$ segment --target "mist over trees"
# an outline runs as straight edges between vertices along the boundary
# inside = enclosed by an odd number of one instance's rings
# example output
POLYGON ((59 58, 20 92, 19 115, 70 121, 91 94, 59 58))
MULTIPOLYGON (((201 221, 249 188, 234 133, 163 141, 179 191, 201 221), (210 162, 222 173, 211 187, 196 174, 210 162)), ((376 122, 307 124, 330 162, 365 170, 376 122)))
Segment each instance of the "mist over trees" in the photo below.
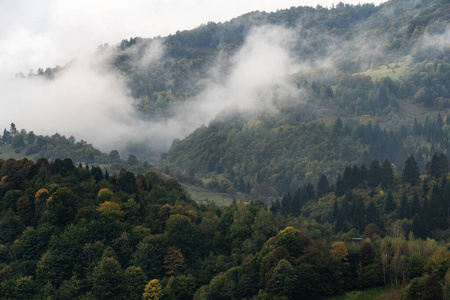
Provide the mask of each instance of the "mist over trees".
POLYGON ((204 124, 209 124, 222 110, 244 112, 246 116, 255 111, 279 110, 283 112, 294 112, 291 103, 309 103, 317 114, 316 118, 322 118, 329 122, 328 115, 356 120, 367 115, 383 128, 394 129, 411 126, 415 116, 424 125, 423 115, 410 107, 418 105, 435 114, 435 109, 446 109, 448 105, 448 49, 444 43, 448 32, 446 15, 448 8, 445 1, 405 1, 389 1, 379 6, 371 4, 355 5, 340 4, 331 8, 319 7, 296 7, 271 13, 253 12, 223 23, 210 22, 192 30, 180 31, 166 37, 134 37, 123 41, 117 45, 101 45, 92 59, 74 61, 55 72, 49 91, 43 90, 31 91, 37 94, 49 94, 44 98, 52 104, 58 104, 56 95, 61 95, 58 88, 63 87, 65 92, 72 87, 71 82, 84 73, 86 80, 85 85, 92 81, 99 81, 97 90, 77 91, 86 102, 71 100, 79 113, 86 113, 85 105, 95 108, 96 116, 89 117, 90 131, 82 123, 78 133, 65 124, 72 119, 70 114, 57 121, 71 130, 71 135, 91 141, 96 138, 96 144, 115 149, 117 144, 136 145, 132 153, 141 155, 140 159, 146 160, 149 150, 166 151, 175 137, 182 139, 204 124), (103 109, 107 103, 119 109, 111 111, 103 109), (103 119, 102 126, 96 125, 94 121, 103 119), (68 84, 62 79, 70 79, 68 84))
MULTIPOLYGON (((448 101, 446 67, 448 63, 448 46, 432 52, 436 56, 427 57, 423 51, 434 49, 430 37, 444 38, 448 22, 442 19, 449 6, 436 0, 434 4, 417 1, 413 8, 425 12, 419 27, 412 13, 394 2, 388 2, 378 7, 367 5, 358 6, 340 5, 333 9, 315 8, 296 8, 272 14, 256 13, 255 22, 267 22, 283 24, 300 36, 306 32, 310 33, 307 40, 293 46, 296 55, 314 65, 321 53, 326 53, 332 57, 333 63, 315 65, 316 69, 306 74, 300 72, 290 76, 287 80, 302 91, 301 96, 289 95, 292 99, 283 98, 278 95, 270 97, 271 109, 264 112, 253 114, 236 110, 220 114, 206 126, 200 127, 184 140, 175 140, 164 158, 163 165, 173 170, 171 174, 183 180, 181 174, 193 174, 198 178, 209 178, 211 173, 222 174, 237 187, 242 181, 251 188, 262 181, 268 184, 281 194, 288 191, 293 192, 300 186, 309 182, 317 183, 322 173, 333 179, 347 165, 362 164, 369 165, 374 158, 382 162, 388 157, 396 170, 402 170, 407 156, 412 153, 417 159, 418 168, 422 173, 435 152, 446 152, 448 148, 447 125, 447 105, 448 101), (430 88, 428 78, 437 84, 433 96, 428 92, 430 88), (412 30, 398 33, 401 20, 412 30), (294 21, 284 24, 284 15, 291 15, 294 21), (334 36, 333 43, 342 47, 330 48, 330 36, 334 36), (318 16, 322 17, 328 21, 316 26, 318 16), (439 109, 442 113, 431 112, 424 114, 431 107, 439 109), (364 42, 375 49, 371 52, 362 46, 364 42), (309 47, 316 46, 315 51, 306 51, 306 43, 309 47), (419 82, 419 74, 430 76, 419 82), (398 13, 394 16, 386 12, 392 9, 398 13), (417 107, 420 115, 411 110, 412 106, 417 107), (354 19, 349 20, 344 17, 355 14, 354 19), (294 20, 301 17, 301 25, 294 20), (386 26, 390 26, 388 31, 382 32, 386 26)), ((237 19, 224 24, 217 24, 217 28, 231 27, 237 19)), ((204 33, 208 26, 197 29, 196 34, 204 33)), ((180 33, 167 39, 172 40, 183 35, 180 33)))
POLYGON ((26 76, 19 73, 13 87, 25 87, 20 95, 5 89, 5 96, 39 94, 45 102, 29 102, 33 116, 60 117, 61 125, 72 127, 73 114, 84 132, 118 146, 104 153, 85 141, 58 134, 48 136, 18 128, 15 122, 3 130, 0 142, 0 299, 318 299, 353 291, 389 286, 392 297, 411 299, 441 299, 450 297, 450 256, 447 245, 450 239, 450 192, 448 151, 450 147, 450 44, 450 4, 444 0, 390 0, 377 7, 373 4, 296 7, 271 13, 252 12, 223 23, 209 23, 164 37, 133 37, 114 45, 101 45, 94 56, 54 68, 39 68, 26 76), (73 106, 60 114, 56 113, 61 96, 73 106), (234 199, 231 204, 220 206, 214 200, 234 199), (199 199, 198 190, 208 194, 209 199, 199 199))
POLYGON ((59 161, 65 159, 70 159, 76 163, 87 165, 89 164, 96 165, 102 164, 112 172, 119 172, 124 166, 136 172, 144 172, 150 169, 150 164, 146 161, 142 162, 138 160, 134 154, 129 154, 127 161, 121 160, 119 150, 111 150, 109 154, 104 153, 97 149, 87 142, 82 140, 78 141, 72 136, 68 138, 57 133, 51 136, 36 135, 33 131, 27 132, 25 129, 17 130, 15 123, 11 123, 8 131, 5 127, 2 135, 0 135, 0 152, 5 150, 5 153, 0 153, 0 156, 13 157, 25 157, 37 161, 42 158, 48 159, 52 161, 59 161))

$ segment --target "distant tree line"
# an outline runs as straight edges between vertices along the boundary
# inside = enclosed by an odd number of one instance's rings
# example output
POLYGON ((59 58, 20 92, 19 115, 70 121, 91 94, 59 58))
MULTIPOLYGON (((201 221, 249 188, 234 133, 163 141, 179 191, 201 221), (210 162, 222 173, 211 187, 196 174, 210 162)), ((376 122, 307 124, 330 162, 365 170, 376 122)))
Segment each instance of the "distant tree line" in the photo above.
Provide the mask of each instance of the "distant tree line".
POLYGON ((9 131, 5 128, 2 135, 0 135, 0 145, 10 145, 15 154, 24 156, 35 159, 44 158, 51 160, 55 160, 63 158, 70 158, 77 163, 104 165, 112 171, 118 172, 124 167, 137 172, 144 172, 150 168, 150 164, 145 161, 141 163, 134 154, 129 154, 127 160, 122 160, 118 150, 111 150, 109 154, 104 153, 94 147, 85 141, 76 141, 73 136, 67 138, 57 133, 51 136, 36 135, 32 130, 28 132, 24 129, 19 131, 14 123, 11 123, 9 131))

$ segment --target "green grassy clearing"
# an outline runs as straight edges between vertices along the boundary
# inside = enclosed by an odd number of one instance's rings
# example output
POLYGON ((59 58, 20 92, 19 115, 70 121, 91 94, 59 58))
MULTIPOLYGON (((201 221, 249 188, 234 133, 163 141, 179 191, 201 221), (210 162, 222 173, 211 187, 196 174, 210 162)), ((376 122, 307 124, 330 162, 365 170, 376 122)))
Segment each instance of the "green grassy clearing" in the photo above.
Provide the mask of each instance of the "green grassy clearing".
POLYGON ((384 300, 393 299, 397 299, 396 296, 398 294, 398 290, 395 290, 390 284, 386 286, 373 288, 364 290, 348 292, 344 294, 322 299, 325 300, 365 300, 386 299, 384 300))
POLYGON ((215 192, 210 190, 186 184, 182 184, 182 186, 191 197, 197 202, 201 204, 202 203, 206 204, 212 202, 220 206, 225 205, 229 205, 235 200, 238 202, 248 202, 249 200, 246 195, 241 193, 237 193, 232 196, 228 194, 215 192))
POLYGON ((18 153, 15 152, 15 148, 14 150, 11 145, 1 145, 0 148, 0 159, 5 159, 3 160, 12 159, 18 159, 27 158, 31 160, 35 158, 36 154, 31 154, 33 155, 26 156, 23 151, 18 153))
POLYGON ((392 63, 388 65, 385 65, 381 66, 377 69, 372 70, 372 69, 366 71, 361 73, 362 74, 372 77, 373 80, 376 81, 383 77, 387 76, 391 77, 392 80, 399 80, 399 77, 402 76, 406 69, 406 66, 404 62, 399 62, 395 63, 392 63))

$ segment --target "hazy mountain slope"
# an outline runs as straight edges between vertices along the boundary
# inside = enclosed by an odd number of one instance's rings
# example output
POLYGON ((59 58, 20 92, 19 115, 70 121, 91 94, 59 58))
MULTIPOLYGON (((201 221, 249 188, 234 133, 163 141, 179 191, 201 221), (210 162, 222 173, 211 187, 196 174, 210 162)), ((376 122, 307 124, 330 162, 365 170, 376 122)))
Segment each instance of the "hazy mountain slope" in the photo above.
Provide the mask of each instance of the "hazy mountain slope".
MULTIPOLYGON (((308 181, 316 182, 322 172, 332 179, 349 163, 369 163, 374 158, 392 157, 393 163, 400 169, 407 153, 413 153, 421 161, 427 161, 435 151, 446 151, 448 142, 445 116, 449 105, 450 65, 448 44, 450 5, 445 1, 404 0, 387 2, 379 6, 368 4, 354 6, 341 4, 329 9, 321 7, 298 7, 271 13, 253 12, 223 23, 209 23, 189 31, 182 31, 168 37, 132 38, 114 46, 102 45, 97 52, 94 59, 102 69, 91 77, 96 79, 106 71, 107 75, 120 73, 120 81, 110 79, 98 95, 104 97, 97 110, 109 125, 101 133, 102 140, 110 136, 127 151, 146 159, 151 152, 166 151, 173 139, 177 138, 167 155, 163 155, 162 166, 173 174, 209 178, 212 172, 224 176, 232 184, 244 181, 247 190, 252 190, 257 182, 268 184, 279 192, 294 189, 308 181), (105 106, 117 109, 104 116, 105 106), (251 128, 245 139, 239 137, 247 128, 251 128), (339 116, 344 126, 334 125, 339 116), (126 82, 126 89, 121 87, 122 80, 126 82), (414 118, 417 124, 413 131, 414 118), (206 128, 202 124, 214 125, 206 128)), ((49 77, 57 76, 50 70, 40 73, 49 77)), ((73 65, 54 71, 69 72, 73 65)))
POLYGON ((28 132, 24 129, 18 130, 13 122, 11 123, 10 130, 4 129, 3 133, 0 137, 0 159, 4 160, 25 158, 35 161, 42 159, 47 159, 53 162, 61 162, 61 160, 68 159, 77 165, 97 165, 95 172, 100 170, 98 166, 102 165, 103 172, 119 173, 124 167, 134 172, 145 173, 151 168, 148 162, 139 162, 134 154, 129 155, 126 161, 121 159, 118 150, 113 150, 108 154, 102 152, 83 140, 78 141, 72 136, 68 138, 57 133, 51 136, 36 135, 32 130, 28 132))
MULTIPOLYGON (((164 103, 183 101, 198 94, 208 81, 208 72, 213 66, 223 71, 222 78, 227 75, 230 59, 249 37, 253 28, 267 25, 284 27, 292 31, 296 38, 288 46, 295 58, 302 61, 314 62, 332 57, 332 71, 352 72, 363 71, 382 64, 406 60, 408 54, 417 61, 422 61, 427 55, 433 58, 438 56, 438 48, 430 53, 429 45, 444 37, 431 37, 432 34, 443 34, 447 30, 449 9, 445 1, 408 1, 390 1, 378 7, 368 4, 355 6, 339 4, 334 9, 302 7, 293 8, 272 13, 253 12, 224 23, 209 23, 191 31, 182 31, 165 38, 145 39, 137 38, 123 41, 117 50, 117 59, 113 62, 128 78, 132 93, 136 97, 148 97, 145 103, 162 105, 158 98, 159 92, 173 92, 164 103), (133 67, 154 50, 157 42, 161 43, 161 59, 138 69, 133 67)), ((329 63, 318 67, 330 67, 329 63)), ((146 108, 150 113, 152 108, 146 108)))
MULTIPOLYGON (((317 51, 310 54, 302 44, 301 39, 296 39, 290 55, 307 59, 311 63, 285 80, 282 84, 268 88, 259 86, 253 87, 257 91, 245 100, 254 104, 253 108, 233 109, 228 114, 241 117, 218 117, 206 127, 202 127, 184 140, 174 142, 167 156, 166 165, 186 175, 207 176, 213 172, 224 175, 238 189, 241 181, 250 186, 257 195, 261 183, 268 183, 278 191, 292 191, 309 181, 316 182, 322 172, 333 181, 337 173, 349 164, 369 163, 374 157, 381 161, 388 156, 400 170, 407 155, 411 152, 418 157, 422 167, 435 151, 448 151, 448 127, 442 119, 446 113, 449 101, 448 87, 449 48, 445 40, 450 28, 448 24, 449 5, 441 1, 428 2, 412 1, 390 1, 378 8, 372 8, 365 18, 360 16, 364 7, 339 6, 333 10, 319 9, 307 9, 313 21, 319 16, 333 25, 310 29, 309 46, 316 44, 317 51), (326 52, 332 58, 322 64, 318 58, 326 52), (344 120, 344 126, 334 122, 339 114, 344 120), (383 69, 392 71, 386 73, 387 77, 376 77, 383 69), (370 77, 354 74, 365 70, 370 77), (427 111, 435 115, 424 118, 427 111), (436 112, 441 112, 441 117, 436 117, 436 112), (382 128, 373 125, 378 122, 382 128)), ((273 14, 281 18, 299 11, 304 12, 303 7, 273 14)), ((294 36, 304 34, 310 22, 294 28, 294 36)), ((234 55, 240 57, 240 51, 248 46, 248 39, 234 55)), ((267 16, 256 13, 259 21, 267 16)))

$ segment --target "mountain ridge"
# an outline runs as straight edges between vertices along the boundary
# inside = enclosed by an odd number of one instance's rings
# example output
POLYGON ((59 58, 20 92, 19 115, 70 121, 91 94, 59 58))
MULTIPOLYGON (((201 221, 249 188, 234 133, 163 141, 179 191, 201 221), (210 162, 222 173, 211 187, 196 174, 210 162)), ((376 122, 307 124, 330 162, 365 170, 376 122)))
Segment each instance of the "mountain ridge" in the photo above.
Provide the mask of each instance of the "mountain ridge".
MULTIPOLYGON (((372 4, 354 5, 339 4, 332 8, 295 7, 270 13, 252 12, 223 23, 210 22, 192 30, 181 31, 163 38, 132 38, 123 41, 116 46, 100 46, 97 55, 107 54, 109 70, 119 72, 125 80, 138 115, 132 116, 150 124, 146 127, 160 126, 169 133, 176 130, 180 132, 169 150, 153 163, 179 178, 187 174, 194 175, 193 181, 210 177, 212 173, 225 176, 232 184, 243 180, 254 187, 258 176, 281 193, 294 190, 309 181, 316 182, 323 172, 332 180, 346 165, 368 163, 374 158, 381 160, 389 156, 400 169, 406 156, 412 153, 425 163, 435 151, 446 152, 448 141, 446 122, 440 124, 440 140, 431 140, 431 133, 411 133, 416 118, 422 127, 432 128, 438 117, 444 118, 450 108, 448 71, 450 67, 448 46, 444 41, 449 32, 448 18, 450 8, 446 1, 403 0, 386 2, 378 6, 372 4), (246 147, 235 138, 233 143, 222 143, 226 139, 215 137, 216 129, 209 131, 210 137, 197 138, 202 129, 201 124, 208 124, 206 128, 219 126, 224 137, 234 135, 251 122, 262 123, 270 138, 255 135, 246 137, 255 141, 255 152, 249 152, 243 160, 237 159, 234 164, 227 162, 226 149, 236 145, 245 152, 246 147), (297 130, 295 136, 312 146, 303 153, 301 147, 289 156, 276 150, 290 148, 281 141, 290 139, 282 128, 311 131, 320 130, 315 141, 310 141, 297 130), (269 162, 277 159, 274 155, 262 165, 252 167, 253 171, 241 171, 244 160, 254 161, 254 154, 265 147, 267 142, 273 151, 285 157, 274 166, 269 162), (230 112, 236 115, 228 125, 220 120, 230 112), (217 152, 209 147, 200 147, 204 142, 218 146, 221 150, 217 152), (336 132, 334 123, 338 119, 343 120, 344 126, 336 132), (317 160, 326 147, 329 151, 328 158, 317 160), (290 174, 287 179, 276 179, 281 175, 290 174), (233 129, 233 119, 240 120, 233 129), (286 164, 295 166, 290 170, 286 169, 286 164)), ((143 159, 148 159, 149 147, 158 140, 150 134, 148 144, 137 143, 133 152, 143 159)), ((272 154, 267 150, 265 156, 272 154)))

